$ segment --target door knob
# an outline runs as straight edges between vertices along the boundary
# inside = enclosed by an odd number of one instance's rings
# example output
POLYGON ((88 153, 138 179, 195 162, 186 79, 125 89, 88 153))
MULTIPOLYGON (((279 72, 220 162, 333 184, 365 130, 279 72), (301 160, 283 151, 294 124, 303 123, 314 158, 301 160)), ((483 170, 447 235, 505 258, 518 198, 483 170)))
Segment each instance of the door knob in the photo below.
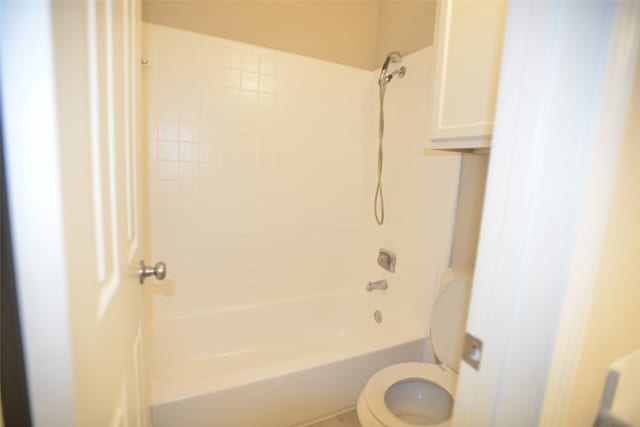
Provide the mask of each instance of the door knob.
POLYGON ((153 275, 158 280, 162 280, 166 277, 166 273, 167 269, 165 263, 161 261, 157 263, 152 267, 146 266, 144 260, 140 260, 140 269, 138 270, 139 278, 139 283, 143 285, 145 278, 153 275))

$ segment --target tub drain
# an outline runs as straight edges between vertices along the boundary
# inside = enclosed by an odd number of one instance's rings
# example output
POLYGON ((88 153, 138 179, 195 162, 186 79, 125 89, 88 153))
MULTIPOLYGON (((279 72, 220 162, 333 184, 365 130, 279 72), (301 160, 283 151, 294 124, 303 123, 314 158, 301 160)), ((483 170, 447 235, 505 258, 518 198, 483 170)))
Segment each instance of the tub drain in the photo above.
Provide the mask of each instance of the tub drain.
POLYGON ((373 316, 375 320, 377 323, 381 323, 382 321, 382 314, 380 310, 375 310, 373 314, 373 316))

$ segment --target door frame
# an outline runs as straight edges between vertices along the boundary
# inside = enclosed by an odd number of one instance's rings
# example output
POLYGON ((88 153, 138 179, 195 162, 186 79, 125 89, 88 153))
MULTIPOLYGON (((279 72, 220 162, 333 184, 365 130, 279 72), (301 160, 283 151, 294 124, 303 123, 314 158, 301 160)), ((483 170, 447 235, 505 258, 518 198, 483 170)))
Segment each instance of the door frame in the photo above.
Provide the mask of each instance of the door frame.
POLYGON ((14 261, 29 396, 33 425, 76 425, 75 397, 65 257, 62 185, 58 150, 61 143, 57 130, 55 55, 52 25, 53 20, 50 2, 1 2, 0 7, 0 25, 3 29, 0 48, 2 58, 0 75, 8 202, 14 253, 14 261))
POLYGON ((4 162, 4 151, 2 119, 0 114, 0 374, 0 427, 7 425, 32 425, 28 393, 22 336, 17 295, 17 287, 14 271, 13 252, 8 204, 6 192, 7 191, 4 162))
POLYGON ((522 426, 560 426, 565 412, 595 277, 595 268, 605 226, 635 67, 640 37, 640 5, 636 2, 511 2, 507 18, 496 117, 467 332, 483 341, 482 361, 478 372, 465 363, 461 368, 452 425, 465 426, 515 425, 522 426))

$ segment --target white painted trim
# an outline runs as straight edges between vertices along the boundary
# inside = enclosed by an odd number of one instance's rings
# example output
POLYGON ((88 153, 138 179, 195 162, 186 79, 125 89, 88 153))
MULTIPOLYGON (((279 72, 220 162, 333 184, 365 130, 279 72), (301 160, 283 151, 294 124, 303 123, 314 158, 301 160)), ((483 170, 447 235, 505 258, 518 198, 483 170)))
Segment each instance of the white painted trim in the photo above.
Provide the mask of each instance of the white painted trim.
POLYGON ((91 149, 93 196, 93 205, 95 228, 96 262, 99 283, 103 283, 106 279, 106 270, 107 260, 105 252, 105 244, 106 236, 103 200, 101 161, 101 131, 98 80, 98 43, 96 5, 95 1, 88 1, 87 6, 87 27, 89 98, 90 136, 91 149))
POLYGON ((107 152, 109 168, 108 173, 108 194, 109 205, 105 208, 110 211, 110 224, 112 259, 112 269, 106 284, 102 286, 99 297, 98 318, 102 318, 113 298, 120 283, 121 268, 119 255, 118 214, 117 178, 116 163, 116 135, 114 135, 116 113, 114 86, 114 56, 113 12, 114 2, 110 0, 103 0, 103 5, 106 11, 105 16, 106 64, 105 68, 110 71, 106 73, 106 118, 107 128, 106 134, 107 152))
POLYGON ((640 53, 640 2, 620 2, 617 8, 614 21, 601 105, 587 186, 590 190, 586 195, 583 207, 584 214, 577 233, 576 251, 573 258, 559 330, 555 343, 555 349, 540 422, 544 426, 565 426, 569 395, 574 381, 587 319, 591 303, 591 297, 609 210, 610 201, 615 183, 619 152, 626 120, 629 100, 637 70, 640 53))
POLYGON ((52 13, 50 1, 34 2, 0 2, 1 54, 1 78, 4 146, 6 156, 7 190, 15 259, 16 278, 32 419, 35 426, 72 426, 76 425, 72 359, 67 288, 67 279, 61 180, 57 120, 55 69, 52 29, 52 13))
POLYGON ((583 211, 592 155, 596 143, 603 88, 609 75, 604 72, 608 57, 616 4, 608 2, 512 2, 509 9, 502 61, 496 120, 477 261, 467 331, 484 341, 484 351, 479 372, 464 364, 461 368, 452 426, 518 425, 531 427, 539 422, 558 331, 579 231, 578 223, 583 211))

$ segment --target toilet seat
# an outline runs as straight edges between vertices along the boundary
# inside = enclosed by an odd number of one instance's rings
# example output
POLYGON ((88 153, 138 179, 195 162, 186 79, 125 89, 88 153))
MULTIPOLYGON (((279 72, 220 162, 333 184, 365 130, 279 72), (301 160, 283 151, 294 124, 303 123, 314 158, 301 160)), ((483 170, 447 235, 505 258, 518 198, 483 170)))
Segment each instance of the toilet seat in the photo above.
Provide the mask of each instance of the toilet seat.
MULTIPOLYGON (((370 412, 382 425, 390 427, 413 427, 417 425, 405 422, 392 413, 386 404, 385 399, 386 392, 394 385, 408 380, 421 380, 430 382, 446 391, 451 397, 455 396, 457 376, 453 371, 445 367, 431 363, 409 362, 389 366, 381 370, 371 377, 364 390, 364 399, 370 412)), ((449 419, 443 423, 431 425, 435 427, 448 425, 449 419)))

